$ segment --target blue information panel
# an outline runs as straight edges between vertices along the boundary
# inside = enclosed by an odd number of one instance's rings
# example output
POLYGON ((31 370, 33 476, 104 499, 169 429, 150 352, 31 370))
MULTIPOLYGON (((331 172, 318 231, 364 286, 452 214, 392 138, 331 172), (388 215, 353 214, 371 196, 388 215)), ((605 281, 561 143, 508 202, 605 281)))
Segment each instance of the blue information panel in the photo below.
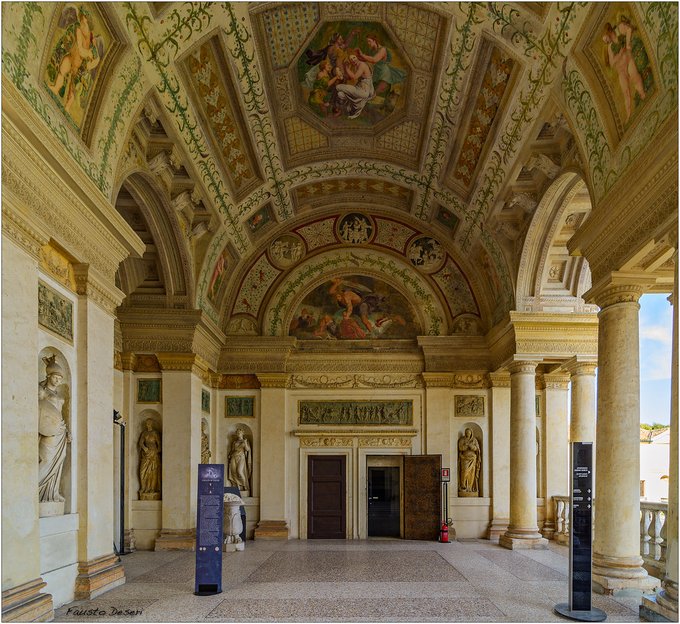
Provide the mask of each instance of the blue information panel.
POLYGON ((572 447, 572 474, 570 564, 570 610, 575 611, 591 611, 592 549, 593 473, 593 442, 573 442, 572 447))
POLYGON ((222 593, 222 553, 223 531, 223 500, 224 464, 198 464, 198 494, 196 540, 195 595, 210 595, 222 593))

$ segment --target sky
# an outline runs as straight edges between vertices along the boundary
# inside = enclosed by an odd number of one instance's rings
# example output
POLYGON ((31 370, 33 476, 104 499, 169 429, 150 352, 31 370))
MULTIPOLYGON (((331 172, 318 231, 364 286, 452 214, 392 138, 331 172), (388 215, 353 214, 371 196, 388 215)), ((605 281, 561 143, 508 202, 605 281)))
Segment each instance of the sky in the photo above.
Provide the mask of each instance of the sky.
POLYGON ((640 422, 651 424, 655 422, 669 425, 670 415, 671 365, 672 329, 672 308, 667 299, 668 295, 647 294, 640 297, 640 422))

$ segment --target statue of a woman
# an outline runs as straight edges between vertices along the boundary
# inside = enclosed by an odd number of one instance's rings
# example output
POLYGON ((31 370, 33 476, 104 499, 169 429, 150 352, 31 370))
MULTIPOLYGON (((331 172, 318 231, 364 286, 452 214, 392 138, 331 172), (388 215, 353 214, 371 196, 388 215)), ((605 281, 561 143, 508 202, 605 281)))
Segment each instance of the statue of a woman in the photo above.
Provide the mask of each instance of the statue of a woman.
POLYGON ((470 428, 466 428, 464 435, 458 440, 459 477, 458 496, 467 497, 474 497, 479 496, 479 477, 481 465, 481 452, 480 447, 470 428))
POLYGON ((201 428, 201 463, 206 464, 210 463, 211 453, 209 449, 209 437, 207 431, 206 423, 202 421, 201 428))
POLYGON ((250 478, 252 474, 252 453, 250 445, 248 441, 245 437, 245 433, 243 429, 239 427, 236 431, 236 437, 232 443, 228 458, 228 478, 232 485, 239 487, 240 491, 250 492, 250 478))
MULTIPOLYGON (((68 395, 68 386, 62 384, 63 376, 63 370, 60 365, 56 363, 56 355, 42 358, 46 366, 46 377, 39 385, 38 395, 39 399, 39 502, 44 503, 63 503, 64 499, 59 492, 62 471, 67 451, 67 444, 72 441, 62 414, 62 409, 68 395)), ((47 515, 63 513, 63 505, 60 512, 53 510, 47 515)))
POLYGON ((145 430, 141 434, 138 442, 140 454, 139 467, 139 473, 140 485, 139 496, 140 500, 160 500, 161 496, 161 437, 154 427, 154 422, 151 418, 147 418, 144 423, 145 430))

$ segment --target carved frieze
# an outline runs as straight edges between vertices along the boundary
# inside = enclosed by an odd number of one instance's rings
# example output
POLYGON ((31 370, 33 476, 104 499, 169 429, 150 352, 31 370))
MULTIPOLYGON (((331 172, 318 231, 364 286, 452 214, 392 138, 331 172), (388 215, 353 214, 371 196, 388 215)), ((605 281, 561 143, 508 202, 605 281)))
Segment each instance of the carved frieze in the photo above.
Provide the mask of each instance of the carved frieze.
POLYGON ((459 417, 482 417, 485 415, 484 404, 484 396, 480 395, 455 395, 455 414, 459 417))
POLYGON ((353 447, 353 438, 347 437, 311 437, 309 438, 300 438, 300 447, 353 447))
POLYGON ((370 425, 413 425, 413 400, 396 401, 375 400, 373 401, 302 401, 298 402, 299 424, 370 425))
POLYGON ((411 441, 409 438, 399 437, 368 437, 359 439, 359 447, 386 447, 411 448, 411 441))
POLYGON ((421 388, 423 384, 418 375, 401 375, 389 374, 367 375, 354 374, 340 375, 322 375, 291 375, 288 384, 288 388, 421 388))

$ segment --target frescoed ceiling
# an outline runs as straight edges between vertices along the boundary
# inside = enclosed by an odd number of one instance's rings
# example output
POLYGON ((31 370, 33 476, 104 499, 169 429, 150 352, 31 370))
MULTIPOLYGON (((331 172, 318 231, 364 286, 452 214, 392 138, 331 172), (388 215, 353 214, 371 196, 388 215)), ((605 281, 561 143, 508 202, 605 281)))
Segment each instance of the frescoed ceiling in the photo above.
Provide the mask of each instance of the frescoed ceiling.
MULTIPOLYGON (((252 3, 146 2, 53 4, 20 2, 3 5, 3 74, 77 165, 143 234, 149 257, 129 268, 122 281, 164 296, 174 278, 190 281, 173 304, 199 309, 227 334, 267 334, 303 337, 410 337, 415 333, 484 335, 515 306, 523 247, 538 210, 550 211, 543 200, 566 171, 578 176, 583 202, 579 225, 601 201, 677 107, 677 6, 669 3, 422 3, 322 2, 252 3), (323 289, 329 300, 365 324, 359 329, 330 324, 323 289), (175 252, 153 241, 154 222, 177 228, 175 252), (153 180, 154 207, 137 207, 143 193, 134 191, 143 179, 153 180), (92 44, 85 55, 75 50, 73 40, 86 30, 92 44), (631 66, 622 75, 624 42, 630 41, 631 66), (168 211, 162 220, 149 214, 153 209, 168 211), (389 332, 377 331, 378 323, 392 324, 389 332)), ((577 291, 561 284, 584 283, 582 264, 551 256, 545 282, 564 302, 577 291)))

